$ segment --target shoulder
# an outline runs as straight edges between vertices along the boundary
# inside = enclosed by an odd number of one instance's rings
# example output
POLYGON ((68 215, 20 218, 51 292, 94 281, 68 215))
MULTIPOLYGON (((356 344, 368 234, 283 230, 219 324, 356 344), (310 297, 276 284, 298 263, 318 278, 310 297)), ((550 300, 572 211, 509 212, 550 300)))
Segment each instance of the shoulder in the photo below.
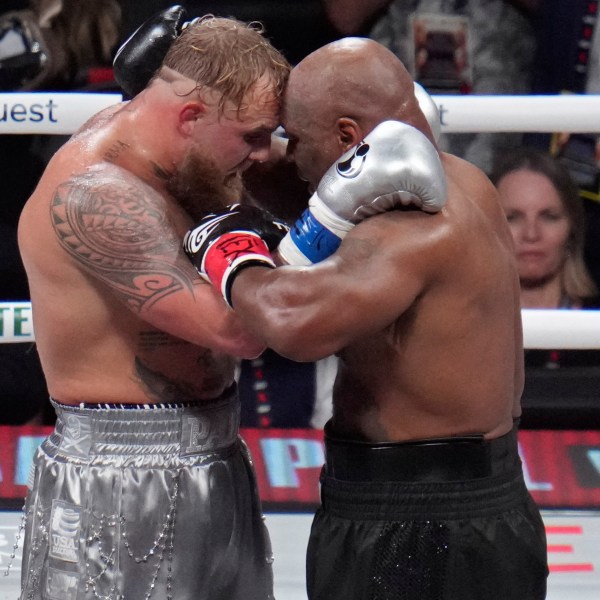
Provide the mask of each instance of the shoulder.
POLYGON ((387 270, 391 273, 397 273, 401 264, 404 272, 412 271, 423 276, 428 272, 437 270, 442 258, 452 252, 457 238, 456 228, 452 225, 452 217, 444 210, 433 214, 410 208, 412 209, 397 209, 368 218, 348 233, 341 246, 338 255, 351 265, 360 262, 363 266, 387 270))
POLYGON ((97 163, 88 167, 64 180, 56 186, 50 199, 51 213, 55 227, 64 228, 68 222, 72 229, 88 236, 111 231, 114 236, 123 236, 132 241, 136 234, 141 236, 141 229, 154 231, 154 236, 160 231, 162 236, 173 229, 169 216, 171 211, 165 197, 138 177, 124 169, 108 163, 97 163))
POLYGON ((441 153, 441 157, 449 184, 467 194, 473 194, 479 197, 485 197, 496 198, 497 193, 493 184, 485 172, 475 165, 457 156, 445 153, 441 153))
POLYGON ((455 221, 467 229, 473 238, 478 233, 498 236, 506 246, 512 248, 512 239, 505 214, 502 208, 498 192, 496 188, 486 173, 476 166, 463 159, 449 155, 445 155, 444 161, 448 180, 449 196, 448 209, 456 212, 455 221))
POLYGON ((59 188, 72 192, 73 199, 82 199, 93 195, 96 200, 139 197, 155 202, 164 202, 164 197, 141 178, 130 171, 107 161, 99 161, 88 165, 76 172, 72 173, 60 184, 59 188))

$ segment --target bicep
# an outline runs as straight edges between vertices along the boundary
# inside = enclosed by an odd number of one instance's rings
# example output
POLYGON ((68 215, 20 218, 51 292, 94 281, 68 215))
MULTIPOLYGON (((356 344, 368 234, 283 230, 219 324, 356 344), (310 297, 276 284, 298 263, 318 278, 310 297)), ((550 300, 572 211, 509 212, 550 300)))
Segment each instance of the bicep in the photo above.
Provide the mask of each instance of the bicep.
POLYGON ((383 329, 389 325, 413 303, 423 286, 423 274, 413 252, 409 252, 408 245, 390 240, 388 227, 381 228, 373 223, 355 228, 345 239, 338 252, 329 259, 311 267, 281 267, 275 270, 253 269, 241 273, 233 287, 233 300, 235 309, 252 328, 264 336, 267 344, 286 356, 300 360, 312 360, 335 353, 356 339, 383 329))
POLYGON ((214 291, 202 281, 182 250, 180 240, 169 218, 166 203, 155 190, 130 184, 101 182, 96 184, 91 179, 76 178, 59 188, 53 200, 51 211, 53 226, 59 242, 79 268, 91 275, 99 284, 133 313, 156 328, 195 343, 230 353, 235 349, 242 354, 255 355, 262 347, 214 291))

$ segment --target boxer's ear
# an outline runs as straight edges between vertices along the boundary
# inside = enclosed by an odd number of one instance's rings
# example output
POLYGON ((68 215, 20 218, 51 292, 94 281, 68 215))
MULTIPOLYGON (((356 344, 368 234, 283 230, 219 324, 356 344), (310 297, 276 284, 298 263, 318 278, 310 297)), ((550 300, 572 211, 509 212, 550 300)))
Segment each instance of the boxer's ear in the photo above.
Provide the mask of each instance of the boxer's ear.
POLYGON ((343 153, 350 148, 358 144, 365 137, 362 129, 354 119, 347 117, 342 117, 337 119, 336 124, 336 133, 339 145, 343 153))
POLYGON ((192 101, 184 104, 181 108, 179 114, 179 127, 180 133, 185 136, 192 136, 195 129, 196 123, 206 112, 206 106, 201 101, 192 101))

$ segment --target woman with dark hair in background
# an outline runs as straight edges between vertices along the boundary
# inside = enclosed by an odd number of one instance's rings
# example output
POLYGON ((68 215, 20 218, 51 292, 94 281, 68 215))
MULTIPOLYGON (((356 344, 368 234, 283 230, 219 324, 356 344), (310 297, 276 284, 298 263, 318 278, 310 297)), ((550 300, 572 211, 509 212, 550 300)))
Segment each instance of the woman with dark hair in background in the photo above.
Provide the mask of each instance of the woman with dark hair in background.
MULTIPOLYGON (((584 259, 585 226, 583 205, 576 186, 566 167, 556 158, 540 149, 523 147, 504 156, 496 165, 492 178, 497 187, 513 236, 521 289, 521 307, 529 309, 583 309, 600 308, 600 298, 584 259)), ((589 428, 590 423, 598 422, 598 383, 600 379, 600 349, 527 349, 525 353, 525 386, 522 398, 523 412, 520 426, 531 429, 568 429, 589 428)))
POLYGON ((496 185, 513 235, 521 287, 521 304, 523 308, 583 308, 597 305, 597 291, 583 258, 585 228, 583 208, 576 186, 564 166, 546 152, 532 148, 522 148, 511 152, 499 161, 492 175, 492 179, 496 185))

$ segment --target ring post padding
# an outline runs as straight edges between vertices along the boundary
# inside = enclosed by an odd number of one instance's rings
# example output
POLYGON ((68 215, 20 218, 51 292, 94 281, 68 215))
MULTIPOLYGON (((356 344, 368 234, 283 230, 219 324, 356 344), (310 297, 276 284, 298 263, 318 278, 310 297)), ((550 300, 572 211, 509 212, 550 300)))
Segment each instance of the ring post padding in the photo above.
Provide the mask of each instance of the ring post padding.
POLYGON ((45 134, 70 135, 76 131, 93 115, 103 109, 123 101, 122 95, 110 93, 77 93, 34 92, 30 93, 0 93, 0 134, 45 134))

